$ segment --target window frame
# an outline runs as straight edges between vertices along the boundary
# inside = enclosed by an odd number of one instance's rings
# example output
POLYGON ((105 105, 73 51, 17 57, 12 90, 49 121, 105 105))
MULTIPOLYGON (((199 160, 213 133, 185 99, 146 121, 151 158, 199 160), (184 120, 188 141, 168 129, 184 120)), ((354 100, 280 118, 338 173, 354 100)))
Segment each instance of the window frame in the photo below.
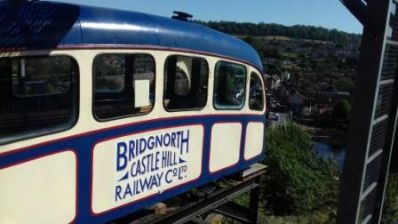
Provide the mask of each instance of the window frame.
POLYGON ((256 112, 260 112, 264 111, 266 107, 265 96, 265 86, 264 81, 261 75, 256 71, 252 71, 250 74, 248 84, 249 82, 248 95, 248 107, 250 111, 256 112), (251 78, 254 74, 255 77, 256 75, 259 80, 263 91, 262 92, 262 109, 260 110, 252 109, 250 103, 250 96, 251 82, 251 78))
MULTIPOLYGON (((75 67, 75 73, 72 77, 74 82, 74 89, 70 85, 69 91, 74 91, 70 94, 72 94, 72 101, 75 100, 75 102, 72 102, 72 111, 70 121, 65 123, 54 126, 49 128, 45 128, 33 130, 31 130, 28 132, 11 136, 6 137, 4 138, 0 137, 0 146, 31 139, 50 135, 64 132, 73 129, 76 125, 80 117, 80 78, 81 76, 79 63, 77 59, 72 55, 64 53, 54 53, 56 54, 36 55, 30 55, 30 54, 18 56, 10 56, 0 57, 0 60, 8 59, 8 60, 36 58, 57 57, 65 57, 69 58, 75 67)), ((24 99, 25 97, 17 96, 24 99)), ((33 96, 26 96, 31 97, 33 96)))
POLYGON ((193 55, 175 54, 170 54, 165 58, 164 63, 164 67, 162 89, 162 102, 164 110, 168 112, 177 112, 198 111, 203 111, 206 107, 208 104, 209 89, 210 79, 210 64, 206 58, 202 56, 193 55), (167 89, 165 84, 167 79, 166 75, 167 71, 166 66, 167 68, 167 61, 172 57, 185 57, 193 59, 200 59, 206 63, 207 69, 207 91, 204 105, 200 107, 189 108, 175 109, 170 109, 166 107, 165 102, 165 92, 167 89))
MULTIPOLYGON (((100 123, 118 120, 126 118, 143 116, 151 114, 153 112, 156 105, 156 94, 157 74, 156 69, 157 63, 156 58, 153 54, 146 52, 122 52, 116 51, 118 52, 101 52, 94 55, 91 62, 91 69, 92 67, 91 74, 92 72, 91 77, 92 89, 91 93, 92 98, 91 103, 91 113, 93 117, 97 122, 102 122, 100 123), (154 71, 153 70, 154 76, 154 93, 153 95, 154 99, 153 104, 151 108, 148 112, 142 113, 137 113, 118 116, 103 119, 99 118, 98 117, 95 112, 95 84, 94 86, 95 80, 95 68, 94 70, 95 60, 99 57, 104 55, 124 55, 122 56, 131 55, 142 55, 149 56, 153 60, 154 66, 153 65, 154 71)), ((126 88, 126 85, 124 84, 123 88, 121 92, 126 88)), ((112 92, 115 93, 119 93, 117 92, 112 92)))
POLYGON ((215 63, 213 79, 213 94, 212 98, 213 104, 213 108, 218 111, 226 110, 227 111, 241 111, 245 108, 247 95, 246 96, 247 89, 248 69, 246 65, 244 64, 239 63, 230 61, 223 60, 219 60, 215 63), (245 73, 244 82, 243 87, 244 85, 244 90, 243 103, 240 105, 235 107, 233 106, 217 106, 215 95, 216 83, 219 65, 223 63, 236 65, 244 68, 245 73))

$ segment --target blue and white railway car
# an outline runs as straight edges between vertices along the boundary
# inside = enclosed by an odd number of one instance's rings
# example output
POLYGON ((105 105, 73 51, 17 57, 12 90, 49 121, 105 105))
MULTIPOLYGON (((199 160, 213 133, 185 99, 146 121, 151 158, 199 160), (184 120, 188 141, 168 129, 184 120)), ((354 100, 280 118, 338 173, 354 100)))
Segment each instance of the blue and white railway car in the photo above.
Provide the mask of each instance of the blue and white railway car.
POLYGON ((222 177, 242 170, 264 157, 263 139, 265 120, 264 86, 261 74, 263 68, 258 55, 252 47, 235 38, 193 23, 132 12, 56 3, 32 1, 1 1, 0 6, 0 223, 102 223, 113 220, 222 177))

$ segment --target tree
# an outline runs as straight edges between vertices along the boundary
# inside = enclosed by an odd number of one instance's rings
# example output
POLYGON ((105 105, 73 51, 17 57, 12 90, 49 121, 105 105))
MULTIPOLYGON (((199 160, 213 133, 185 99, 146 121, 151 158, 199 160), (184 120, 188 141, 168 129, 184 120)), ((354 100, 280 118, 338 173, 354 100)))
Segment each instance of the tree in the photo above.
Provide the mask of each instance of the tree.
POLYGON ((268 129, 266 136, 266 144, 268 152, 268 156, 265 162, 268 167, 268 171, 262 186, 262 194, 265 200, 265 209, 272 212, 276 215, 289 215, 306 214, 329 206, 334 208, 336 204, 337 184, 338 171, 336 163, 322 159, 311 150, 312 144, 310 136, 301 130, 295 124, 287 124, 268 129))
POLYGON ((398 174, 396 173, 394 174, 390 174, 389 180, 388 180, 386 192, 385 196, 385 200, 383 212, 383 223, 387 224, 391 224, 395 223, 398 219, 398 174))
POLYGON ((250 45, 259 53, 260 57, 260 58, 264 58, 264 52, 268 52, 267 51, 264 46, 264 45, 258 38, 254 38, 251 36, 247 36, 243 38, 244 41, 250 45))
POLYGON ((347 130, 349 126, 349 123, 351 115, 351 105, 347 99, 342 99, 335 104, 332 111, 332 116, 335 121, 334 123, 336 128, 339 128, 343 130, 347 130))
POLYGON ((334 86, 337 90, 342 91, 351 91, 351 90, 353 87, 353 83, 351 78, 344 77, 340 77, 342 78, 339 78, 335 81, 334 86))
POLYGON ((338 121, 343 121, 343 122, 348 120, 350 116, 351 110, 351 105, 348 100, 344 99, 343 99, 339 101, 334 105, 332 113, 333 117, 338 121))
POLYGON ((208 26, 214 29, 227 33, 234 35, 243 35, 266 36, 284 36, 293 38, 310 39, 325 41, 330 41, 339 44, 347 45, 351 43, 358 47, 361 37, 361 36, 357 34, 353 34, 347 33, 341 31, 333 30, 326 29, 326 28, 310 26, 301 25, 289 26, 291 27, 278 24, 270 24, 260 23, 256 24, 252 23, 242 23, 222 21, 211 21, 207 22, 201 21, 194 21, 197 23, 208 26))

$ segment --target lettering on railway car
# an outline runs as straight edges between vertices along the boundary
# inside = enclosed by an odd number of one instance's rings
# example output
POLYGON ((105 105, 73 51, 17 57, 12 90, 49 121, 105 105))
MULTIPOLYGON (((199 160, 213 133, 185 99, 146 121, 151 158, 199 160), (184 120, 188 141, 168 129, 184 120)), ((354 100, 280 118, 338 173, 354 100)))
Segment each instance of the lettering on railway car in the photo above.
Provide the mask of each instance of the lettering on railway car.
POLYGON ((160 188, 166 184, 170 184, 175 181, 181 181, 187 177, 186 173, 189 167, 186 163, 185 155, 189 153, 189 148, 190 130, 180 130, 182 131, 170 132, 160 134, 152 135, 148 137, 136 138, 126 141, 121 141, 116 143, 116 170, 120 177, 115 187, 115 202, 126 198, 141 194, 143 192, 149 191, 155 188, 160 188), (169 150, 162 150, 166 148, 169 150))
MULTIPOLYGON (((180 131, 161 134, 144 138, 133 139, 127 142, 122 141, 117 143, 117 171, 125 169, 127 165, 127 163, 139 156, 147 151, 150 151, 158 149, 161 147, 171 147, 179 149, 181 155, 184 152, 188 153, 189 147, 189 130, 184 131, 180 131)), ((161 160, 163 161, 162 165, 167 165, 167 160, 161 160)))
POLYGON ((194 181, 199 178, 202 172, 202 162, 204 138, 204 129, 202 125, 195 124, 193 125, 181 126, 148 131, 105 140, 96 144, 93 150, 93 169, 92 208, 94 213, 100 213, 116 207, 140 200, 189 183, 194 181))

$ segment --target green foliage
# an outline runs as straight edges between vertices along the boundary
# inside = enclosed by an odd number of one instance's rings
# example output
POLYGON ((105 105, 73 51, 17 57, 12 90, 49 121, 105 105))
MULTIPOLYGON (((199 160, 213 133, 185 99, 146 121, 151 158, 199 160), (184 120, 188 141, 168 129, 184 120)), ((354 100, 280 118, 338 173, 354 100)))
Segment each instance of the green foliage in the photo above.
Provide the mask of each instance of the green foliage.
POLYGON ((206 22, 200 21, 195 22, 205 25, 222 32, 231 34, 235 35, 238 34, 242 35, 261 36, 284 36, 292 38, 309 39, 325 41, 329 41, 343 45, 348 44, 353 44, 358 45, 360 41, 360 35, 356 34, 351 34, 334 29, 330 30, 325 28, 319 27, 300 25, 290 26, 286 26, 278 24, 270 24, 260 23, 256 24, 252 23, 242 23, 221 21, 217 22, 213 21, 206 22))
POLYGON ((264 58, 264 52, 267 52, 265 48, 263 43, 257 38, 254 38, 250 36, 246 36, 248 37, 244 37, 243 40, 253 47, 254 48, 255 48, 258 53, 259 53, 261 58, 264 58))
POLYGON ((268 50, 264 52, 264 56, 269 57, 271 57, 277 59, 281 59, 281 54, 278 48, 269 48, 271 49, 266 49, 268 50))
POLYGON ((343 99, 338 102, 337 102, 333 108, 332 114, 334 118, 338 121, 345 121, 349 119, 351 111, 351 105, 348 100, 344 99, 343 99))
POLYGON ((306 214, 326 207, 330 207, 334 208, 336 202, 338 169, 335 163, 321 159, 311 150, 312 144, 310 136, 301 130, 295 124, 288 124, 270 128, 267 133, 266 138, 266 143, 268 151, 268 157, 265 164, 268 165, 268 172, 264 180, 262 191, 265 201, 264 207, 276 215, 287 215, 306 214))
POLYGON ((384 207, 383 211, 383 223, 387 224, 391 224, 395 223, 398 219, 398 175, 397 173, 395 174, 390 174, 389 178, 386 191, 384 207))
POLYGON ((346 77, 342 77, 342 78, 337 79, 334 84, 334 86, 337 90, 342 91, 351 91, 351 90, 353 86, 353 84, 352 79, 346 77))

